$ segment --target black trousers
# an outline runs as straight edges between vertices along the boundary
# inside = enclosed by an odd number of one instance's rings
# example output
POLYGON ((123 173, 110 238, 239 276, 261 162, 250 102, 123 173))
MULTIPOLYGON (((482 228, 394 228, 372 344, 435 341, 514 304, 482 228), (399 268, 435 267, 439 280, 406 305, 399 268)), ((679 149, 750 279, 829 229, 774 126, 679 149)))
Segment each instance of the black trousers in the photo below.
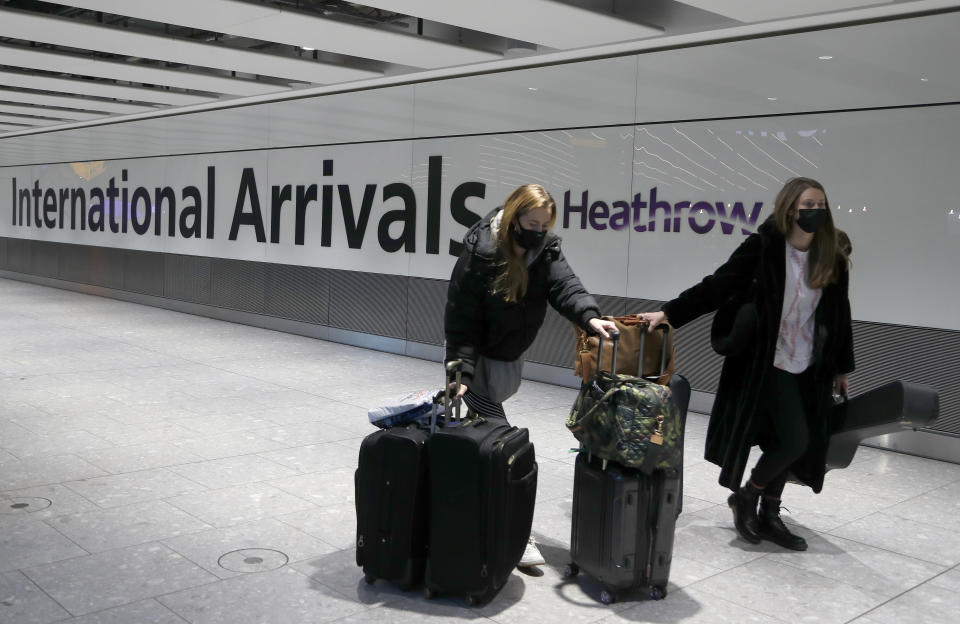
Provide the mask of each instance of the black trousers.
POLYGON ((761 436, 761 446, 763 453, 752 472, 751 481, 757 486, 764 488, 764 496, 779 499, 786 483, 790 466, 805 453, 810 441, 808 415, 814 406, 815 396, 815 387, 812 367, 798 375, 772 367, 765 390, 766 426, 761 436))

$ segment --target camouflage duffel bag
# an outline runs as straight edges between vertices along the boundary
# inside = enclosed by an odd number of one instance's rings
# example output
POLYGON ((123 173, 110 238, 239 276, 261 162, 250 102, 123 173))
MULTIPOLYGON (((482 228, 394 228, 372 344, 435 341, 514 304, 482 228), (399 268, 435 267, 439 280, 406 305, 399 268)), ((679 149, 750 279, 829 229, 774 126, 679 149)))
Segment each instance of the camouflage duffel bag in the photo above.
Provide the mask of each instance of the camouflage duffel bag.
POLYGON ((682 461, 682 426, 679 412, 670 397, 668 388, 653 382, 627 375, 613 375, 601 371, 591 382, 583 384, 566 424, 575 437, 580 441, 582 449, 598 457, 649 473, 655 470, 680 468, 682 461))

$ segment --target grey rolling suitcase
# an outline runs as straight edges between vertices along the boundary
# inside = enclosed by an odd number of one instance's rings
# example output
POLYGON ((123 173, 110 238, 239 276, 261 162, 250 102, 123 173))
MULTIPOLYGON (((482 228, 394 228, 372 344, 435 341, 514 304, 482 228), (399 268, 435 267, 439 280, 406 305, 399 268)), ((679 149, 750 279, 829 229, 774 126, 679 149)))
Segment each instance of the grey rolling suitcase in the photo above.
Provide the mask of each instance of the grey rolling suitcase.
MULTIPOLYGON (((562 571, 565 577, 575 576, 582 570, 603 584, 600 599, 605 604, 613 603, 628 591, 645 591, 649 599, 665 598, 671 563, 676 521, 682 506, 682 467, 676 470, 656 470, 650 475, 593 457, 582 451, 576 459, 575 468, 571 536, 571 563, 562 571)), ((674 375, 669 386, 684 423, 690 395, 689 383, 680 375, 674 375)))

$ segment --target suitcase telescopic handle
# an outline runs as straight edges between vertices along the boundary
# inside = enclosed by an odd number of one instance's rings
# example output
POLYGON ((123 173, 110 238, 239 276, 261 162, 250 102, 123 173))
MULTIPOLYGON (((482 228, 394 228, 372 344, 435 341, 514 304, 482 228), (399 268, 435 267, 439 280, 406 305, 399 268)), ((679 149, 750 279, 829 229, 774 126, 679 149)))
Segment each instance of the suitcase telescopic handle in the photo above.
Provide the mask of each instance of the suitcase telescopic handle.
MULTIPOLYGON (((456 416, 452 419, 458 422, 461 420, 461 400, 455 398, 461 386, 463 361, 459 359, 448 361, 445 365, 444 392, 443 390, 444 402, 444 413, 446 421, 450 422, 452 416, 456 416), (451 383, 455 384, 452 390, 450 388, 451 383)), ((431 433, 435 432, 436 428, 436 414, 431 421, 431 433)))
MULTIPOLYGON (((612 353, 612 361, 611 374, 616 374, 616 366, 617 350, 619 342, 620 334, 619 330, 611 330, 609 333, 613 344, 612 353)), ((598 350, 596 371, 595 376, 601 372, 603 352, 603 336, 598 334, 598 350)))
MULTIPOLYGON (((640 343, 638 361, 637 376, 643 378, 643 358, 645 351, 645 339, 647 331, 645 329, 640 336, 640 343)), ((660 364, 660 371, 656 376, 658 378, 664 374, 667 366, 668 340, 666 336, 662 341, 660 364)), ((669 327, 664 324, 656 326, 655 331, 660 331, 665 334, 669 333, 669 327)))

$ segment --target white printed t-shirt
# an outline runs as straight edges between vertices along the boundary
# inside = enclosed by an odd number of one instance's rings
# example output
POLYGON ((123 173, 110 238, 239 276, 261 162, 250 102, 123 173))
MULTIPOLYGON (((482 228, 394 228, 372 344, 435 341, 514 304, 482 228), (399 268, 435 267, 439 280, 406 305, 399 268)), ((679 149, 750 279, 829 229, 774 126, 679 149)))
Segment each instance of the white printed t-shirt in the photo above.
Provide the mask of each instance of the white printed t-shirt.
POLYGON ((808 251, 800 251, 787 242, 784 300, 774 362, 776 368, 795 374, 801 373, 809 367, 813 359, 813 344, 815 324, 815 314, 822 292, 820 288, 810 288, 806 280, 807 272, 808 251))

